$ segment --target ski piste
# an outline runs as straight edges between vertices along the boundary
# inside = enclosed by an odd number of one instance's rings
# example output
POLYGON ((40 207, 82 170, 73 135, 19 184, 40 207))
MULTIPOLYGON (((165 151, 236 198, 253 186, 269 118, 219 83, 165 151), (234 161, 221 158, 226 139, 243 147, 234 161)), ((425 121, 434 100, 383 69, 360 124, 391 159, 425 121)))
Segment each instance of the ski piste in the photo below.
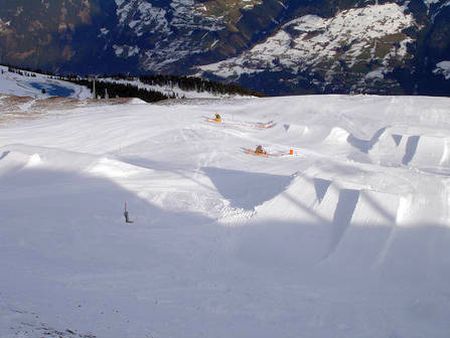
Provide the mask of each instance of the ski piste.
POLYGON ((269 337, 421 337, 448 338, 450 306, 448 301, 450 272, 449 184, 450 154, 450 98, 355 95, 347 96, 316 95, 280 98, 180 101, 152 105, 136 102, 83 101, 64 105, 54 98, 23 109, 27 119, 9 117, 8 110, 17 97, 0 99, 6 118, 0 125, 0 207, 2 217, 0 241, 0 337, 42 337, 41 322, 53 336, 55 330, 105 338, 142 337, 269 337), (278 125, 268 130, 210 124, 202 118, 218 111, 225 118, 253 122, 274 120, 278 125), (259 144, 272 156, 258 158, 252 154, 259 144), (132 225, 123 217, 125 200, 132 225))
POLYGON ((274 157, 304 157, 300 155, 299 156, 298 151, 291 153, 288 151, 283 151, 267 150, 266 153, 258 153, 254 150, 256 149, 248 148, 244 148, 244 147, 240 149, 245 153, 245 154, 250 155, 257 157, 267 158, 274 157))
MULTIPOLYGON (((223 120, 223 118, 219 121, 213 118, 204 117, 206 122, 219 125, 225 127, 239 128, 264 129, 268 129, 273 128, 276 124, 273 120, 266 122, 255 122, 239 121, 235 121, 223 120)), ((286 156, 297 157, 299 156, 292 150, 287 152, 283 151, 269 151, 265 153, 257 153, 254 149, 248 148, 241 148, 245 154, 254 156, 259 157, 267 158, 272 157, 282 157, 286 156)))
POLYGON ((206 122, 226 127, 227 126, 231 127, 235 127, 259 129, 268 129, 273 127, 277 124, 273 121, 263 122, 254 122, 242 121, 223 119, 220 122, 215 120, 214 118, 204 117, 206 122))

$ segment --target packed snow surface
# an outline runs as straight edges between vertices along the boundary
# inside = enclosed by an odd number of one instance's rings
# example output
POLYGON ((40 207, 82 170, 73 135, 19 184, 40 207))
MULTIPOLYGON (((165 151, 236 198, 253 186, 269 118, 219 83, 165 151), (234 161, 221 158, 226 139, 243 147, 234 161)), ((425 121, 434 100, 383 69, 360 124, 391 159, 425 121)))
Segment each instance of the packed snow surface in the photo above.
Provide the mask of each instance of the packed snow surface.
POLYGON ((61 105, 36 119, 15 121, 5 120, 0 126, 0 337, 196 337, 448 337, 450 312, 450 98, 349 96, 305 96, 280 98, 176 101, 163 104, 97 104, 65 109, 61 105), (269 156, 253 156, 248 150, 262 144, 269 156), (223 124, 206 121, 217 111, 222 114, 223 124), (123 214, 125 202, 132 223, 125 223, 123 214))

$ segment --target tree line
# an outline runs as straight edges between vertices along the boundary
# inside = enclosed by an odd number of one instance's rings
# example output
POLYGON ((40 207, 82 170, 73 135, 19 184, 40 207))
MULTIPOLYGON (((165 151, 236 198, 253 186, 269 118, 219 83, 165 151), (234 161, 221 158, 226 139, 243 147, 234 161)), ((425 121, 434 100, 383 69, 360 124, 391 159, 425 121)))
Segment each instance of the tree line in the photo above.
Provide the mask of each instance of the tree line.
MULTIPOLYGON (((144 101, 149 102, 156 102, 172 98, 175 98, 175 96, 166 95, 160 92, 147 89, 140 88, 134 85, 130 84, 122 84, 111 82, 95 81, 95 87, 96 97, 104 99, 107 98, 130 97, 138 98, 144 101)), ((63 78, 66 80, 77 84, 83 86, 88 87, 93 93, 93 81, 88 79, 68 78, 63 78)))
MULTIPOLYGON (((146 85, 160 86, 174 89, 178 88, 184 91, 206 92, 217 95, 226 95, 261 96, 261 94, 235 84, 223 83, 207 80, 197 77, 185 76, 163 75, 145 75, 137 77, 133 77, 123 74, 118 74, 111 76, 97 76, 95 81, 96 93, 96 97, 101 98, 132 97, 139 98, 147 102, 155 102, 168 99, 179 98, 184 98, 183 94, 177 94, 175 90, 168 94, 147 88, 139 88, 139 82, 146 85), (133 82, 131 83, 118 83, 122 80, 133 82)), ((62 80, 72 82, 86 87, 93 91, 93 79, 90 77, 82 77, 74 74, 66 75, 57 75, 46 71, 23 68, 17 68, 13 66, 7 65, 9 72, 16 73, 23 76, 36 77, 36 73, 45 75, 52 79, 62 80)))
POLYGON ((206 80, 198 77, 177 76, 165 75, 155 75, 151 76, 140 76, 139 79, 142 83, 152 85, 157 85, 175 87, 175 86, 183 90, 188 91, 207 92, 215 94, 222 94, 252 96, 261 96, 260 94, 235 84, 228 84, 206 80))

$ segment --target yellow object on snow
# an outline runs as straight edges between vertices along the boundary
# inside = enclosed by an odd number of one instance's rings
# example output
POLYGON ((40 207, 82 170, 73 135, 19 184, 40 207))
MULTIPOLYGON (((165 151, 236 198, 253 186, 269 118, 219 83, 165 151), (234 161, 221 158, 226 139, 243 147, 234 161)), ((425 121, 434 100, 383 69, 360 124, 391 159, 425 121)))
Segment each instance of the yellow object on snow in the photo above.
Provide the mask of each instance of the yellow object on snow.
POLYGON ((266 155, 267 153, 263 148, 261 145, 258 145, 256 148, 255 153, 261 155, 266 155))

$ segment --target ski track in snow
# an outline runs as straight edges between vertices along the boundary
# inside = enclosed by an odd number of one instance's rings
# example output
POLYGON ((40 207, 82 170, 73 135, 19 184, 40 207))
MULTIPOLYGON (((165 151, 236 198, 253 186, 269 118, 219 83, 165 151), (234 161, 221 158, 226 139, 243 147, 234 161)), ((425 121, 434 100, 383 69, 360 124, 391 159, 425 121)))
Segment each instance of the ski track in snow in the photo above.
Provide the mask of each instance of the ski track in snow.
MULTIPOLYGON (((45 118, 21 119, 0 127, 0 337, 37 337, 43 335, 67 337, 347 337, 448 337, 450 309, 450 213, 450 115, 448 98, 351 96, 330 95, 252 99, 200 100, 166 104, 91 104, 64 108, 65 101, 47 105, 45 118), (271 157, 248 156, 242 149, 253 149, 261 143, 271 157), (220 111, 224 122, 216 125, 204 119, 220 111), (123 214, 125 201, 134 224, 125 224, 123 214)), ((20 101, 24 115, 33 103, 20 101)))

